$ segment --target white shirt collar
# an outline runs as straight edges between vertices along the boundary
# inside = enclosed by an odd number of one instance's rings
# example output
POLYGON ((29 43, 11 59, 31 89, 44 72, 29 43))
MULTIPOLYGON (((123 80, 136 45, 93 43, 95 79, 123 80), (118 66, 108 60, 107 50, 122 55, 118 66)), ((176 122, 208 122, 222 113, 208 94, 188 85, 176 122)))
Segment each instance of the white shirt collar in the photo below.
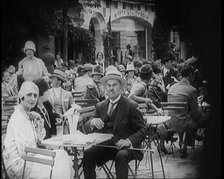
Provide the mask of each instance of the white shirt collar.
POLYGON ((163 73, 164 71, 164 75, 165 77, 166 73, 170 71, 170 69, 168 69, 164 66, 163 70, 164 68, 163 73))
POLYGON ((121 97, 121 93, 116 99, 112 101, 113 100, 109 99, 110 101, 110 103, 114 103, 118 102, 121 97))
POLYGON ((55 87, 57 88, 53 88, 54 91, 59 97, 60 93, 61 87, 55 87))

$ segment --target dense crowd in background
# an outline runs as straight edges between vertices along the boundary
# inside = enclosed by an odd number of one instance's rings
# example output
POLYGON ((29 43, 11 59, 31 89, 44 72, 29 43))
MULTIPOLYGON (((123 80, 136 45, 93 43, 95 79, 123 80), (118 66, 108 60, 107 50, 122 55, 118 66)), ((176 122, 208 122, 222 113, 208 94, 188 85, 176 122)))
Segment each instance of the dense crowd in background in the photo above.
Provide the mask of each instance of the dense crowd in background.
MULTIPOLYGON (((164 141, 173 138, 169 131, 181 133, 187 129, 191 129, 196 140, 202 140, 202 136, 197 134, 197 129, 206 125, 206 121, 208 117, 202 107, 210 103, 209 95, 207 90, 208 82, 203 77, 200 72, 197 55, 185 60, 178 60, 172 52, 168 52, 159 60, 135 58, 130 45, 127 45, 127 49, 124 55, 113 61, 111 65, 106 65, 104 55, 101 51, 97 53, 94 63, 84 63, 80 60, 76 62, 71 60, 67 62, 61 58, 60 51, 55 55, 51 53, 48 45, 44 45, 44 54, 39 58, 35 57, 36 47, 32 41, 26 41, 24 48, 25 57, 19 61, 18 66, 11 65, 3 70, 2 79, 2 97, 5 98, 12 96, 18 96, 22 105, 24 102, 24 95, 31 91, 38 96, 37 103, 28 110, 38 112, 44 120, 45 133, 40 133, 39 140, 50 138, 52 134, 56 134, 55 127, 56 119, 62 118, 63 114, 71 108, 75 103, 75 99, 74 94, 81 93, 84 99, 94 99, 101 102, 109 97, 105 90, 107 87, 103 79, 113 72, 114 76, 118 75, 124 81, 126 85, 122 86, 122 96, 131 100, 137 103, 146 103, 148 106, 148 111, 153 115, 163 115, 160 104, 161 102, 172 101, 187 101, 191 118, 186 121, 182 122, 173 121, 158 128, 161 138, 160 142, 161 150, 164 154, 168 153, 164 145, 164 141), (32 88, 27 84, 31 82, 32 88)), ((8 135, 5 142, 7 150, 12 145, 8 135)), ((63 131, 64 135, 69 133, 69 129, 65 123, 63 131)), ((182 149, 181 156, 186 158, 186 145, 182 149)), ((178 118, 181 118, 181 114, 177 114, 178 118)), ((117 51, 122 55, 118 49, 117 51)), ((12 136, 14 134, 7 134, 12 136)))

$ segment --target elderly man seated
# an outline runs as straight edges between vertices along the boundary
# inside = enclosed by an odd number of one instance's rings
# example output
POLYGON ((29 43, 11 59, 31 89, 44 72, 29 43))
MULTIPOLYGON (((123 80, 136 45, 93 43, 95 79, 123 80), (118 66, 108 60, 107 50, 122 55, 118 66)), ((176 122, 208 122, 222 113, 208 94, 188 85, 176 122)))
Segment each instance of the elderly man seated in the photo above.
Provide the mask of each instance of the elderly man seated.
POLYGON ((84 177, 93 179, 97 177, 96 176, 95 167, 103 164, 110 160, 114 160, 116 173, 117 178, 128 178, 128 162, 134 159, 142 160, 144 154, 140 151, 132 150, 127 149, 132 147, 139 148, 146 135, 147 130, 141 113, 137 108, 138 104, 126 97, 122 96, 123 87, 125 87, 127 83, 122 77, 121 73, 116 69, 116 68, 107 71, 106 75, 101 79, 101 83, 104 85, 108 98, 101 102, 96 105, 96 110, 94 118, 93 118, 85 124, 86 131, 91 132, 95 131, 105 133, 113 133, 113 138, 109 140, 102 143, 106 147, 99 147, 95 146, 85 151, 83 161, 84 177), (112 148, 106 146, 114 146, 112 148))

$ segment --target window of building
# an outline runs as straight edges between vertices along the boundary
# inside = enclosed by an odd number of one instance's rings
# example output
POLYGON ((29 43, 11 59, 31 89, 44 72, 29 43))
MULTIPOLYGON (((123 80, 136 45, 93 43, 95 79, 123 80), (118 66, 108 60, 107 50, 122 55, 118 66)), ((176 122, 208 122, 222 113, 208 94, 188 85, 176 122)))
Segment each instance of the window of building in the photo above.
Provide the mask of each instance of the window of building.
POLYGON ((145 11, 148 11, 148 7, 149 6, 145 5, 145 11))
POLYGON ((131 4, 130 7, 131 10, 133 10, 133 4, 131 4))
POLYGON ((123 3, 123 9, 126 9, 126 3, 123 3))
POLYGON ((106 1, 106 8, 109 8, 109 1, 106 1))
POLYGON ((138 9, 140 12, 141 6, 141 4, 138 4, 138 9))
POLYGON ((118 2, 114 2, 115 9, 119 8, 118 7, 118 2))

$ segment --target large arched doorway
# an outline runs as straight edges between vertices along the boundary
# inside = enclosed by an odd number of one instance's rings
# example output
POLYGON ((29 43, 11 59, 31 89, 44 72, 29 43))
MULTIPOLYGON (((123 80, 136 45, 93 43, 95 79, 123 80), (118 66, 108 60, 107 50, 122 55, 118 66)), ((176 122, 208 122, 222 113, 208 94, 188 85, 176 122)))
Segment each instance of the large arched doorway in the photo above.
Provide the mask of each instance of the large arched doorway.
POLYGON ((95 39, 95 49, 96 47, 95 55, 97 52, 101 52, 104 53, 103 42, 102 36, 103 34, 103 29, 105 29, 105 21, 103 17, 100 13, 94 13, 92 16, 92 17, 89 24, 89 28, 92 34, 94 35, 95 39))
POLYGON ((131 48, 134 53, 134 60, 135 58, 144 59, 148 59, 151 57, 152 41, 151 37, 152 25, 148 22, 143 19, 137 17, 129 16, 131 17, 127 16, 126 17, 122 17, 114 20, 111 22, 111 26, 113 38, 113 42, 112 45, 114 53, 116 53, 116 49, 119 48, 122 50, 123 56, 126 50, 126 47, 129 43, 131 46, 131 48))

